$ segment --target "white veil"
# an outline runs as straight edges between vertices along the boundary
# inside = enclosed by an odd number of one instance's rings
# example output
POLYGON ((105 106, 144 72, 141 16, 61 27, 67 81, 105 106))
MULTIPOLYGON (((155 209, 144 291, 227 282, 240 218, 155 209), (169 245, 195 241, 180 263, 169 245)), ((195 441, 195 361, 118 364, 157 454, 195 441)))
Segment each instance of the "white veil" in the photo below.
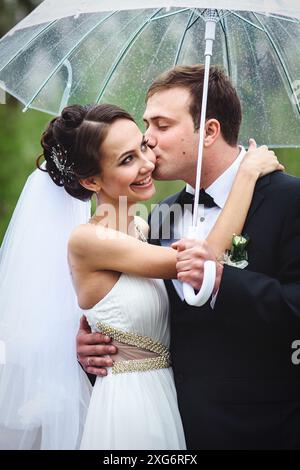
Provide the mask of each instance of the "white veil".
POLYGON ((28 179, 22 192, 4 239, 0 252, 0 449, 76 449, 79 445, 90 393, 90 386, 85 374, 77 363, 75 339, 81 313, 77 303, 71 280, 67 259, 67 242, 73 227, 86 222, 90 216, 90 203, 84 203, 68 195, 63 188, 55 185, 47 173, 36 169, 28 179))

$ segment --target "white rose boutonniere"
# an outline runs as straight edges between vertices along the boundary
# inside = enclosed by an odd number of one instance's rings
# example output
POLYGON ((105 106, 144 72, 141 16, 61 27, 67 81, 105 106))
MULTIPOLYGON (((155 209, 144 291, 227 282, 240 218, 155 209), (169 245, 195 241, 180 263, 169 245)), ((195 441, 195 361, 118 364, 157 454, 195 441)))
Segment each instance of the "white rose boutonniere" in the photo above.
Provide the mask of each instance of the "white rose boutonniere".
POLYGON ((243 269, 248 265, 248 256, 246 248, 250 240, 249 236, 245 234, 246 235, 236 235, 234 234, 232 239, 231 246, 230 250, 226 250, 226 251, 221 258, 220 261, 222 264, 226 264, 230 266, 233 266, 238 268, 243 269))

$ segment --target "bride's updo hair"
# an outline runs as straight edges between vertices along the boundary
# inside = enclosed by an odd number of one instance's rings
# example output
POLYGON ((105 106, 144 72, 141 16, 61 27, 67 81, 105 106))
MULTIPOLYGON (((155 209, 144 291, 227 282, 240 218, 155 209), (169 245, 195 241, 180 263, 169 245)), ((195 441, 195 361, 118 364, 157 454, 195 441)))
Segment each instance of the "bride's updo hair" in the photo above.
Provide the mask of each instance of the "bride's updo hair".
POLYGON ((93 192, 85 188, 80 184, 79 179, 99 175, 101 172, 101 155, 100 148, 107 135, 110 125, 118 119, 127 119, 134 122, 133 117, 124 110, 114 105, 104 104, 97 105, 93 104, 87 106, 75 105, 69 106, 63 109, 61 115, 51 120, 41 138, 41 144, 43 148, 43 152, 36 162, 40 170, 40 158, 44 157, 46 164, 46 169, 55 184, 59 186, 64 186, 65 190, 72 196, 84 201, 90 199, 93 194, 93 192))

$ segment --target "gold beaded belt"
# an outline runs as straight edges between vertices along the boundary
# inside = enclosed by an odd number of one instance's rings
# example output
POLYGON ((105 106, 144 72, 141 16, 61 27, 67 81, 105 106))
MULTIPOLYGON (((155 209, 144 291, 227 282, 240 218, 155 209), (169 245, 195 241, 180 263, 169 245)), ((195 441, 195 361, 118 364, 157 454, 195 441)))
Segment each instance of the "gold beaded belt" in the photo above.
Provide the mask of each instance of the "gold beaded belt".
POLYGON ((143 372, 157 369, 170 367, 171 363, 169 350, 161 343, 147 336, 143 336, 136 333, 127 332, 113 327, 103 322, 97 322, 96 325, 100 332, 113 338, 112 344, 116 345, 118 349, 118 353, 113 356, 114 362, 111 373, 116 374, 128 372, 135 372, 139 371, 143 372), (133 359, 127 360, 123 359, 130 357, 133 359), (137 359, 138 357, 142 357, 142 359, 137 359))

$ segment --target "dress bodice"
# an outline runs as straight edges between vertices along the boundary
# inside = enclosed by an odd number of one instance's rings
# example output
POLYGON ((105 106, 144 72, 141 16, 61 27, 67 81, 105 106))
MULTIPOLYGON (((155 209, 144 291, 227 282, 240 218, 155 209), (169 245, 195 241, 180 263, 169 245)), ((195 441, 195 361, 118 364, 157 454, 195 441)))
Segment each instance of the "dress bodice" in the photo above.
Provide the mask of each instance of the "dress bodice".
POLYGON ((169 321, 169 305, 168 296, 163 281, 156 279, 148 279, 123 273, 105 297, 89 310, 85 310, 85 314, 92 330, 97 331, 97 322, 101 322, 127 332, 136 333, 143 336, 147 336, 169 347, 170 340, 169 321))

